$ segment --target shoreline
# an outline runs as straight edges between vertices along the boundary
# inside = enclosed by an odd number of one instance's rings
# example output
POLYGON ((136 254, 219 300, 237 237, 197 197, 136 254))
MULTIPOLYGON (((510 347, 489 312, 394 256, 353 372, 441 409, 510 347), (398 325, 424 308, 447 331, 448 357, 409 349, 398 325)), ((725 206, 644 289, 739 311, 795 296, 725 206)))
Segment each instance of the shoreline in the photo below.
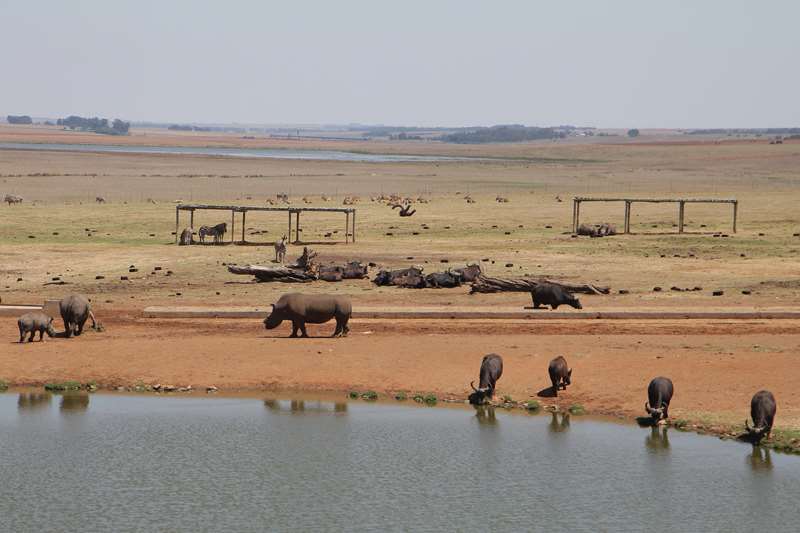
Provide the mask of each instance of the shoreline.
MULTIPOLYGON (((93 382, 81 384, 79 389, 57 390, 48 390, 46 383, 34 383, 6 382, 7 388, 0 387, 0 394, 48 393, 53 395, 74 394, 90 394, 176 398, 231 398, 320 401, 339 403, 368 403, 382 405, 401 405, 409 407, 477 409, 467 399, 450 395, 443 397, 434 394, 435 400, 431 404, 421 398, 429 393, 402 391, 378 391, 376 397, 366 397, 365 393, 372 393, 377 391, 329 390, 294 388, 212 388, 180 387, 169 385, 135 383, 131 384, 93 382), (175 390, 156 390, 153 385, 170 388, 175 390), (401 399, 398 393, 404 393, 401 399)), ((595 410, 590 407, 594 404, 590 399, 585 404, 572 404, 565 408, 557 403, 537 400, 538 407, 532 408, 526 401, 503 402, 498 395, 492 402, 482 405, 513 414, 539 416, 556 414, 642 427, 662 427, 726 440, 752 444, 747 440, 743 424, 708 424, 699 419, 671 418, 665 422, 654 425, 648 422, 646 417, 623 411, 595 410)), ((758 446, 789 455, 800 455, 800 431, 775 428, 770 438, 762 440, 758 446)))

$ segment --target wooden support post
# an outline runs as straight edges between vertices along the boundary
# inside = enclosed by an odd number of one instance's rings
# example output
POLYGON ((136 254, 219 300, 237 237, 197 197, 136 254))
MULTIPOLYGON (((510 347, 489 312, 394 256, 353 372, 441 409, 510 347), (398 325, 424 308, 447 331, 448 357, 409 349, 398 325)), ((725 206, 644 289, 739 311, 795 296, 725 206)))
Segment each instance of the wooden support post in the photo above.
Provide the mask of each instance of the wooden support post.
POLYGON ((246 216, 246 210, 242 212, 242 220, 241 241, 244 245, 245 241, 246 243, 245 238, 246 216))
POLYGON ((190 212, 190 228, 194 229, 194 222, 193 224, 194 216, 194 210, 193 208, 190 212))
POLYGON ((572 228, 573 234, 577 234, 576 215, 576 208, 577 202, 574 198, 573 200, 573 204, 572 223, 572 228))
POLYGON ((630 231, 630 225, 631 205, 631 201, 625 201, 624 225, 624 233, 629 235, 630 231))
POLYGON ((352 242, 355 243, 356 241, 356 214, 355 209, 352 214, 352 242))
POLYGON ((292 210, 288 211, 289 218, 288 225, 288 232, 287 237, 291 242, 292 230, 292 213, 291 211, 292 210))
POLYGON ((679 233, 683 233, 684 231, 684 220, 685 206, 685 202, 681 201, 679 203, 679 214, 678 229, 679 233))
POLYGON ((180 209, 176 207, 175 229, 175 244, 178 244, 179 234, 178 235, 179 227, 179 217, 180 209))
POLYGON ((579 220, 580 216, 580 201, 576 199, 575 210, 575 233, 577 233, 580 224, 579 220))
POLYGON ((346 211, 345 214, 346 214, 345 241, 346 244, 349 243, 349 238, 348 233, 349 235, 350 221, 350 217, 349 212, 346 211))
POLYGON ((233 209, 231 212, 231 231, 230 229, 231 237, 231 243, 234 243, 235 237, 235 212, 233 209))
POLYGON ((733 216, 732 233, 736 233, 737 229, 737 225, 738 205, 738 201, 733 201, 733 216))
POLYGON ((295 243, 300 243, 300 213, 299 209, 296 213, 296 225, 295 232, 296 234, 295 243))

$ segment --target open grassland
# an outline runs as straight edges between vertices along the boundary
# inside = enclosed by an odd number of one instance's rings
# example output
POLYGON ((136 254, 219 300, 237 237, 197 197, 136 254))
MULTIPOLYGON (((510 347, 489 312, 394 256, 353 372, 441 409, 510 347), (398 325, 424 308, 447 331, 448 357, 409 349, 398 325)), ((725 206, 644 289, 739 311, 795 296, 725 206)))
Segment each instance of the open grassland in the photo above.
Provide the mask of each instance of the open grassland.
MULTIPOLYGON (((58 276, 83 292, 133 296, 134 304, 170 300, 260 304, 288 287, 241 285, 246 279, 228 274, 222 263, 267 263, 273 258, 271 246, 174 247, 175 216, 173 200, 258 206, 286 191, 297 206, 306 195, 315 206, 339 206, 346 195, 359 195, 356 245, 328 244, 344 240, 343 214, 304 214, 302 240, 318 250, 322 262, 358 259, 391 268, 423 263, 429 271, 480 259, 489 276, 531 275, 597 283, 630 290, 631 294, 592 298, 592 306, 789 306, 797 303, 800 292, 800 216, 800 144, 758 144, 632 145, 574 144, 514 144, 517 153, 581 162, 482 161, 426 163, 373 163, 267 160, 196 156, 41 152, 0 150, 0 190, 24 196, 25 204, 1 207, 0 241, 3 245, 0 285, 6 301, 36 299, 42 291, 62 292, 65 287, 41 285, 58 276), (734 197, 740 199, 739 233, 731 233, 731 207, 726 205, 687 205, 687 234, 676 235, 677 205, 634 204, 631 235, 600 239, 570 237, 573 195, 668 197, 734 197), (401 218, 388 207, 368 198, 382 193, 427 198, 412 218, 401 218), (671 286, 705 289, 690 293, 670 292, 671 286), (496 195, 508 196, 510 203, 495 203, 496 195), (722 232, 729 237, 714 237, 699 232, 722 232), (725 290, 724 297, 711 297, 711 290, 725 290), (93 202, 97 195, 107 198, 107 205, 93 202), (470 194, 477 203, 467 204, 463 195, 470 194), (129 275, 128 266, 136 265, 140 272, 129 275), (153 266, 162 266, 160 273, 149 275, 153 266), (334 197, 323 203, 322 194, 334 197), (666 290, 654 294, 655 285, 666 290)), ((367 282, 347 282, 334 288, 366 300, 417 303, 486 304, 504 300, 524 301, 519 295, 467 296, 466 290, 436 291, 371 290, 367 282)), ((279 213, 250 213, 244 230, 248 240, 268 245, 287 232, 287 215, 279 213)), ((622 223, 622 204, 582 204, 582 221, 622 223)), ((194 225, 231 222, 229 212, 197 212, 194 225)), ((330 290, 334 287, 320 282, 305 290, 330 290)), ((302 246, 289 246, 289 259, 301 253, 302 246)), ((241 220, 237 214, 235 237, 241 239, 241 220)), ((182 213, 181 229, 189 225, 188 213, 182 213)))

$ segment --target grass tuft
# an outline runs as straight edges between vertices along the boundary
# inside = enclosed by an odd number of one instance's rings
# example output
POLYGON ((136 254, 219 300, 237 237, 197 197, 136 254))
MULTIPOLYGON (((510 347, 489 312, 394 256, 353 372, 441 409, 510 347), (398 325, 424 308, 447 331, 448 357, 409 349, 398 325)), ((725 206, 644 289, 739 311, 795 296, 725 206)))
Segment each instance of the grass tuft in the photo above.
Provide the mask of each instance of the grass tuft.
POLYGON ((361 394, 361 398, 368 401, 374 401, 378 399, 378 393, 374 391, 370 390, 361 394))
POLYGON ((530 411, 536 411, 540 409, 541 407, 540 403, 536 400, 529 400, 526 405, 526 409, 530 411))
POLYGON ((53 382, 44 384, 44 389, 51 392, 74 391, 81 390, 82 387, 80 382, 76 381, 65 381, 61 382, 53 382))
POLYGON ((584 407, 580 404, 573 404, 569 406, 568 410, 570 414, 575 415, 582 415, 586 414, 586 411, 584 407))

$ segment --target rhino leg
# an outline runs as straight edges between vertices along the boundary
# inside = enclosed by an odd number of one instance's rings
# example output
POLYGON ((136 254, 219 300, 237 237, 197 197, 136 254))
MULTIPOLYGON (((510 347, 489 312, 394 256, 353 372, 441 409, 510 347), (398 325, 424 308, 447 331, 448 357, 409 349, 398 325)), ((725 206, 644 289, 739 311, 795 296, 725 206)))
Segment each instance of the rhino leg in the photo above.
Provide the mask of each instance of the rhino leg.
POLYGON ((44 329, 40 329, 39 332, 39 341, 41 342, 45 342, 44 335, 45 334, 44 329))
POLYGON ((34 340, 35 335, 36 331, 35 330, 31 330, 29 338, 28 337, 28 342, 33 342, 34 340))
POLYGON ((299 322, 293 320, 292 325, 292 333, 289 338, 297 338, 298 336, 298 331, 300 328, 299 322))
POLYGON ((552 384, 552 388, 554 396, 555 397, 559 396, 558 395, 559 385, 558 379, 551 379, 552 384))
POLYGON ((76 324, 76 329, 75 334, 76 336, 80 336, 82 334, 83 330, 86 321, 86 317, 76 324))
POLYGON ((300 322, 300 324, 299 324, 302 335, 300 335, 304 338, 308 338, 309 336, 307 332, 305 322, 300 322))
POLYGON ((559 304, 551 304, 551 310, 557 310, 557 309, 559 306, 559 304))

